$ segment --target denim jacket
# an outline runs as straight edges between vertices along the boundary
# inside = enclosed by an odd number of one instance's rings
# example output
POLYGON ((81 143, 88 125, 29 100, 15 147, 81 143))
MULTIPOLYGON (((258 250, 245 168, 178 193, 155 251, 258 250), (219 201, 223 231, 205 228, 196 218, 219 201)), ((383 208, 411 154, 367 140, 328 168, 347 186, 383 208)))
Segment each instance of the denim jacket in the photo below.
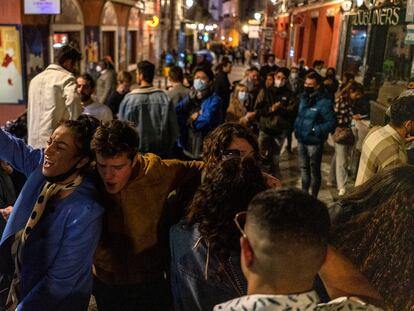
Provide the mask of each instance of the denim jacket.
POLYGON ((219 303, 227 300, 245 295, 247 290, 247 283, 241 271, 239 254, 231 255, 225 265, 224 271, 219 271, 220 263, 219 259, 214 254, 210 253, 205 243, 198 230, 198 225, 188 226, 183 220, 171 228, 170 233, 171 265, 171 288, 175 311, 181 311, 212 310, 215 305, 219 303))

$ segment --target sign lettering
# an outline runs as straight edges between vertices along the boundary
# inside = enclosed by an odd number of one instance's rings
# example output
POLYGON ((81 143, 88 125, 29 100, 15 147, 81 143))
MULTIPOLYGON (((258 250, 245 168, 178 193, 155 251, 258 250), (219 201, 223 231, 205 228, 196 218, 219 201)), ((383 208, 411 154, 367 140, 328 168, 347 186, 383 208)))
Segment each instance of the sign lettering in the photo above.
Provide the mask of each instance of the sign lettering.
POLYGON ((367 10, 358 10, 356 15, 353 16, 352 24, 355 26, 380 25, 397 25, 404 21, 401 17, 402 11, 400 7, 381 7, 383 8, 378 8, 367 10))

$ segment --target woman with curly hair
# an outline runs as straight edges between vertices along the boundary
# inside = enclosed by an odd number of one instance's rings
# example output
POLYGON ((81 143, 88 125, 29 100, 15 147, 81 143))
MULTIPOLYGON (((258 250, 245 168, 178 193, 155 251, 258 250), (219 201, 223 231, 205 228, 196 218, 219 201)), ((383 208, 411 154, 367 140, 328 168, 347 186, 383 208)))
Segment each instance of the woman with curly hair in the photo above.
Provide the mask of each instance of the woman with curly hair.
POLYGON ((377 290, 384 300, 387 307, 393 310, 412 310, 414 302, 414 167, 409 165, 403 165, 380 171, 369 180, 342 198, 336 206, 330 210, 333 221, 331 236, 331 243, 339 252, 350 260, 354 265, 368 280, 373 288, 377 290))
MULTIPOLYGON (((204 141, 202 152, 202 159, 205 163, 204 172, 208 172, 218 165, 218 163, 225 159, 235 157, 250 157, 256 160, 259 160, 259 150, 257 138, 252 131, 241 124, 237 123, 229 122, 221 125, 211 132, 204 141)), ((280 181, 280 180, 266 173, 263 173, 268 188, 279 187, 283 184, 280 181)))
POLYGON ((254 195, 266 189, 263 177, 259 168, 251 157, 228 159, 217 164, 214 169, 207 171, 204 181, 197 191, 189 207, 186 217, 171 229, 170 234, 171 264, 171 287, 175 309, 176 311, 191 310, 212 310, 215 304, 233 298, 244 295, 246 291, 246 281, 243 276, 240 266, 240 258, 239 233, 233 221, 236 214, 247 209, 248 204, 254 195))

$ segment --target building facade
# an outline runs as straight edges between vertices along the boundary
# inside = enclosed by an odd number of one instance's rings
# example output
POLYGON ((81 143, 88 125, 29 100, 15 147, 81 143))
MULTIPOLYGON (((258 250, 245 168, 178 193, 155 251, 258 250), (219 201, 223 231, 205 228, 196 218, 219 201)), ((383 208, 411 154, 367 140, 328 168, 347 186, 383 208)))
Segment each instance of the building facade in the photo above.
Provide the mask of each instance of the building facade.
POLYGON ((62 44, 69 43, 79 48, 83 54, 83 59, 81 65, 81 71, 96 74, 95 69, 98 61, 104 57, 109 57, 114 64, 116 70, 125 70, 132 71, 136 69, 136 63, 141 60, 146 59, 158 64, 162 40, 160 40, 163 29, 160 21, 161 5, 161 0, 146 1, 118 0, 61 0, 61 14, 25 14, 24 0, 3 0, 0 9, 0 58, 7 60, 0 71, 0 78, 6 82, 0 84, 0 124, 15 117, 25 110, 28 85, 33 77, 53 62, 56 51, 62 44))

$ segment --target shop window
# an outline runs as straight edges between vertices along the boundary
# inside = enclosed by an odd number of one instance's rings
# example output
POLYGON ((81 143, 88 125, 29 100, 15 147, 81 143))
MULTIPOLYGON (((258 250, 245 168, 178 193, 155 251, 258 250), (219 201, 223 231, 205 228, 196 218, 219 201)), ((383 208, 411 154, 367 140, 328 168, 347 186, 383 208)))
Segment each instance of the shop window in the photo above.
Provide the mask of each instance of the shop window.
POLYGON ((363 62, 364 53, 365 49, 367 34, 367 30, 365 26, 360 28, 356 28, 352 29, 351 34, 349 40, 349 44, 347 54, 346 53, 344 72, 352 72, 357 75, 359 69, 363 62))
POLYGON ((136 31, 128 31, 128 63, 131 64, 136 64, 137 62, 137 38, 138 32, 136 31))

